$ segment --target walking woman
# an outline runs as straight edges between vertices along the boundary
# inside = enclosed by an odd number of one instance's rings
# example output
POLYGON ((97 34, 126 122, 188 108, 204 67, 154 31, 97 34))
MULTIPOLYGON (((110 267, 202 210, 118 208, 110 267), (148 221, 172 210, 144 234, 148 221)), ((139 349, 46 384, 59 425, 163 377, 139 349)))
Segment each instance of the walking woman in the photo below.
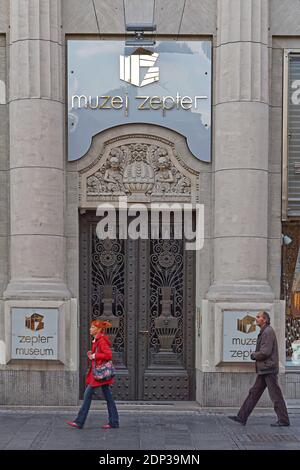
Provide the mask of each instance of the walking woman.
POLYGON ((105 329, 112 325, 107 321, 95 320, 91 322, 90 329, 90 333, 93 338, 92 343, 92 350, 87 352, 87 355, 90 361, 88 372, 86 378, 86 387, 84 395, 83 403, 74 421, 67 421, 67 424, 72 427, 79 429, 83 428, 86 419, 89 411, 93 395, 100 386, 107 404, 108 416, 108 423, 102 426, 103 429, 118 428, 119 426, 119 421, 118 412, 111 391, 110 386, 113 382, 113 378, 100 382, 94 379, 92 372, 92 364, 94 360, 98 366, 103 363, 112 359, 112 353, 108 336, 103 333, 105 329))

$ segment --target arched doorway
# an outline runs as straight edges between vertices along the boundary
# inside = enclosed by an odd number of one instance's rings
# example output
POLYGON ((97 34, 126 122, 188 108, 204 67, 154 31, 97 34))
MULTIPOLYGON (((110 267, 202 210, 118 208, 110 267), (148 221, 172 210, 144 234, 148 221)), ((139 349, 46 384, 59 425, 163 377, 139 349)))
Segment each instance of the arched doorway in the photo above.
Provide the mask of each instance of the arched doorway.
POLYGON ((133 240, 129 238, 99 239, 95 230, 100 219, 96 215, 95 207, 103 201, 116 202, 119 196, 126 196, 129 203, 136 202, 148 205, 152 202, 195 202, 197 190, 197 172, 181 161, 173 143, 161 137, 142 133, 130 133, 106 141, 100 154, 95 150, 98 142, 94 142, 79 173, 81 214, 80 219, 80 394, 82 398, 87 363, 85 353, 89 348, 89 324, 92 318, 107 318, 113 325, 108 331, 113 347, 114 360, 118 372, 114 389, 114 396, 120 400, 194 400, 195 393, 195 252, 185 250, 185 239, 175 239, 171 234, 169 239, 153 238, 133 240))

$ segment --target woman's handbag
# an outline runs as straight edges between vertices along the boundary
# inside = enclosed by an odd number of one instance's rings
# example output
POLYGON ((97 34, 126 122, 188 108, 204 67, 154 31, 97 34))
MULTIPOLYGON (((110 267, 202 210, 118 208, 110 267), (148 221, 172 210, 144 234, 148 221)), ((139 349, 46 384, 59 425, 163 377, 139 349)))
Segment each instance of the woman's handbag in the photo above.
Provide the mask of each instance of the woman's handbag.
POLYGON ((112 361, 108 361, 101 364, 103 365, 98 366, 94 363, 92 367, 92 373, 95 380, 100 381, 104 381, 108 380, 112 378, 116 375, 116 372, 114 367, 112 361))

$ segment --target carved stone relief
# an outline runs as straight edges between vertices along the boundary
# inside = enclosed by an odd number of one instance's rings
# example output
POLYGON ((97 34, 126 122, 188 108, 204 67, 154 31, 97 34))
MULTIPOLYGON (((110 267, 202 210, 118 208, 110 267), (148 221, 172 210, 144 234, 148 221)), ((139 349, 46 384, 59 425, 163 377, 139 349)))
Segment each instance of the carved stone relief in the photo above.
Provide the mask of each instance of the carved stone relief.
POLYGON ((127 195, 128 196, 138 193, 142 193, 146 195, 161 196, 171 195, 173 196, 177 194, 190 196, 191 188, 191 183, 190 179, 179 172, 172 163, 167 150, 163 147, 154 145, 137 143, 130 144, 112 148, 105 162, 98 171, 87 178, 87 196, 127 195))
POLYGON ((81 172, 80 183, 80 190, 81 208, 87 203, 105 200, 115 200, 120 196, 127 196, 129 201, 149 202, 154 201, 168 201, 191 202, 193 190, 196 184, 196 176, 194 171, 189 171, 180 164, 174 148, 163 141, 159 142, 157 138, 153 143, 150 138, 146 139, 128 139, 122 144, 119 140, 112 145, 107 145, 103 153, 91 164, 81 172))

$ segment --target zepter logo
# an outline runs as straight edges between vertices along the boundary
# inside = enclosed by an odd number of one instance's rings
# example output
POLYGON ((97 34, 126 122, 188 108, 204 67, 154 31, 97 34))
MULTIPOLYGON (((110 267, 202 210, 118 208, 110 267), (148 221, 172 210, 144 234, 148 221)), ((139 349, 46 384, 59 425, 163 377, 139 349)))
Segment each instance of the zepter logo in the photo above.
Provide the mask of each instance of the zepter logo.
POLYGON ((120 56, 120 79, 135 86, 141 87, 150 84, 159 80, 159 67, 153 67, 158 58, 159 54, 155 53, 150 54, 152 55, 138 55, 134 54, 130 56, 120 56), (144 68, 149 68, 144 78, 140 84, 140 68, 144 68))
POLYGON ((256 331, 256 319, 253 317, 249 315, 246 315, 242 320, 238 319, 237 322, 237 330, 244 333, 252 333, 256 331))
POLYGON ((40 314, 36 313, 33 313, 31 316, 25 317, 25 327, 33 331, 37 331, 43 329, 44 327, 44 321, 43 323, 44 316, 40 314))

